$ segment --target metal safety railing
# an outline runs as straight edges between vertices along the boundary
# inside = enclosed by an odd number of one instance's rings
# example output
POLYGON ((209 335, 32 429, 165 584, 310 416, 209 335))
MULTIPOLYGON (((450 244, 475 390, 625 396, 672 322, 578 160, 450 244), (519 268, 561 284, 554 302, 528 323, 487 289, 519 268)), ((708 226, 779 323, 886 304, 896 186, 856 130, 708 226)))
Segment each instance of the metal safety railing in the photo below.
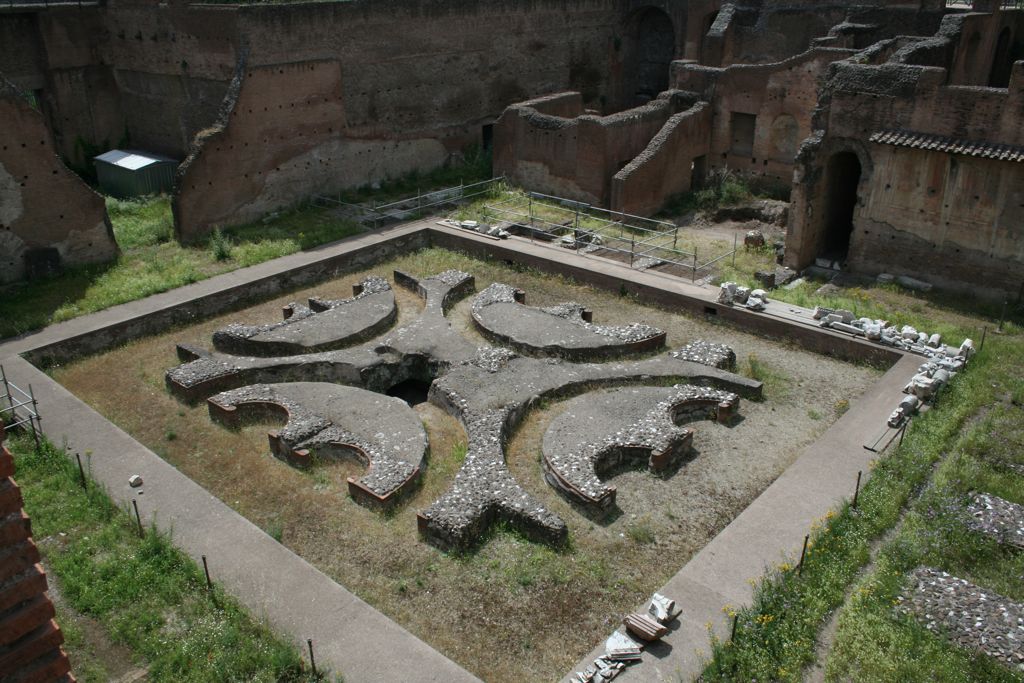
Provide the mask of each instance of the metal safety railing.
POLYGON ((323 195, 315 195, 311 201, 318 206, 347 208, 352 214, 352 218, 366 226, 376 228, 392 223, 413 219, 432 209, 454 206, 481 196, 494 192, 505 180, 503 176, 483 181, 430 191, 384 204, 355 204, 341 200, 342 195, 335 197, 323 195))
POLYGON ((714 255, 705 262, 701 261, 695 246, 692 252, 680 248, 680 227, 672 223, 592 206, 584 202, 532 192, 485 205, 485 211, 494 217, 509 224, 508 229, 534 240, 545 241, 561 240, 563 246, 581 253, 609 257, 639 269, 655 268, 681 276, 689 275, 692 281, 696 280, 700 272, 719 262, 731 257, 734 265, 738 246, 738 238, 734 237, 733 249, 714 255))
POLYGON ((9 380, 2 365, 0 365, 0 408, 0 417, 6 428, 20 427, 31 431, 37 450, 40 446, 41 428, 41 419, 38 409, 38 404, 30 384, 27 391, 22 389, 9 380))

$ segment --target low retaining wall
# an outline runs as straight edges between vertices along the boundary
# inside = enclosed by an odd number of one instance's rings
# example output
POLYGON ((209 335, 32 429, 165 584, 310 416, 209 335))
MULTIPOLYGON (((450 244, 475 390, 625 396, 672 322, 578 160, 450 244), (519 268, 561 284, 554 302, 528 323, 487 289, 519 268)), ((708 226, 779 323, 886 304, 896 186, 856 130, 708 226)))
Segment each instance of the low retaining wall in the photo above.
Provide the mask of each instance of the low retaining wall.
POLYGON ((38 367, 67 362, 75 358, 105 351, 129 341, 179 325, 189 324, 213 315, 242 308, 285 291, 327 280, 383 261, 397 253, 432 247, 461 251, 477 257, 515 262, 547 273, 563 275, 609 291, 634 294, 646 302, 714 318, 763 336, 790 340, 808 350, 849 361, 891 365, 903 356, 899 352, 829 330, 796 324, 785 319, 719 304, 673 289, 669 281, 664 286, 626 279, 610 271, 566 262, 561 252, 552 250, 550 254, 538 254, 516 248, 515 242, 497 242, 424 224, 422 228, 345 251, 280 272, 272 273, 179 303, 30 349, 21 355, 38 367))

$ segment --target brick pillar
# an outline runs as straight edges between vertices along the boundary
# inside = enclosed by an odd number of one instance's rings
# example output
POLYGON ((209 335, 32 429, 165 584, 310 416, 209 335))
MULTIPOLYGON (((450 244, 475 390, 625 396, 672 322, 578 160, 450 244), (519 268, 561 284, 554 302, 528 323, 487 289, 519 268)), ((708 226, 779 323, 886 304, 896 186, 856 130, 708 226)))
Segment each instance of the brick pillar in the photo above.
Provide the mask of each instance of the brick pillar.
POLYGON ((61 647, 63 636, 53 618, 55 609, 46 593, 47 585, 38 550, 31 538, 30 520, 22 509, 23 500, 19 489, 12 477, 14 470, 14 459, 3 443, 6 433, 0 421, 0 680, 25 683, 74 682, 67 657, 61 647))

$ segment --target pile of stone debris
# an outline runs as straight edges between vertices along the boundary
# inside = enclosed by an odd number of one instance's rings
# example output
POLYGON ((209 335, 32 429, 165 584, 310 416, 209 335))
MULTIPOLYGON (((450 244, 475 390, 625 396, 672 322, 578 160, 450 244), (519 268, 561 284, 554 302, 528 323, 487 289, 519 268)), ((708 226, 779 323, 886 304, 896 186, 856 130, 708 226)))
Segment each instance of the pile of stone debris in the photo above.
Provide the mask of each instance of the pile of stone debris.
POLYGON ((720 285, 720 293, 717 301, 722 304, 742 306, 755 311, 763 311, 768 303, 767 292, 763 289, 751 289, 733 282, 725 282, 720 285))
POLYGON ((604 683, 613 679, 630 663, 639 661, 645 644, 659 640, 668 632, 667 624, 677 617, 681 610, 677 610, 675 601, 655 592, 649 603, 647 613, 633 613, 624 618, 625 632, 616 629, 606 642, 606 653, 595 660, 586 670, 575 674, 575 680, 581 683, 604 683))
POLYGON ((445 219, 438 222, 447 227, 452 227, 474 232, 499 239, 506 239, 512 235, 505 229, 509 225, 492 225, 471 220, 466 220, 458 221, 449 219, 445 219))
POLYGON ((850 311, 842 309, 833 309, 819 306, 814 309, 813 318, 820 321, 820 326, 859 336, 878 343, 932 358, 941 357, 961 359, 960 368, 973 349, 973 342, 969 338, 958 347, 953 347, 943 344, 941 335, 922 332, 909 325, 905 325, 899 328, 887 321, 862 317, 858 318, 850 311))
MULTIPOLYGON (((936 345, 926 347, 934 352, 925 363, 920 366, 904 388, 903 392, 907 394, 890 415, 887 422, 889 427, 898 428, 918 411, 922 404, 932 401, 957 373, 963 370, 974 351, 972 339, 965 339, 959 348, 941 345, 938 334, 930 336, 929 345, 933 340, 936 345)), ((907 335, 917 332, 906 325, 907 335)))

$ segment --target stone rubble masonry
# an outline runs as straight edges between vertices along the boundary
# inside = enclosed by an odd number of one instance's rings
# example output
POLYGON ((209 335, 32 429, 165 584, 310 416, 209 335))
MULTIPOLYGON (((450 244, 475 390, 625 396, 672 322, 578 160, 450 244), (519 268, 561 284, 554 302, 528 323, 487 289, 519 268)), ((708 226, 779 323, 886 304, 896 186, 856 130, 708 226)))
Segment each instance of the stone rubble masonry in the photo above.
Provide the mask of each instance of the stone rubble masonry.
MULTIPOLYGON (((510 349, 478 347, 454 329, 444 313, 474 290, 475 278, 468 273, 452 269, 423 279, 395 270, 393 281, 425 298, 424 310, 409 323, 353 348, 280 357, 237 356, 180 346, 181 365, 166 372, 166 382, 171 393, 191 403, 221 392, 208 400, 211 416, 233 425, 238 419, 237 406, 258 417, 287 417, 285 428, 271 435, 271 448, 277 455, 302 466, 318 448, 339 447, 372 466, 369 473, 356 483, 364 489, 349 488, 355 500, 368 504, 383 503, 394 492, 405 492, 418 474, 423 460, 406 447, 391 461, 382 454, 395 452, 387 444, 417 430, 398 426, 403 416, 415 416, 406 408, 383 420, 373 412, 382 392, 409 378, 431 383, 428 399, 462 422, 468 437, 466 460, 448 490, 417 517, 422 538, 443 548, 467 549, 479 540, 493 522, 503 520, 540 541, 557 545, 566 541, 566 525, 521 487, 506 466, 504 448, 507 436, 537 401, 591 390, 600 386, 637 383, 663 378, 760 396, 762 384, 718 368, 665 353, 645 360, 580 363, 518 355, 510 349), (395 432, 356 428, 388 423, 395 432), (350 419, 362 410, 362 418, 350 419)), ((534 330, 557 335, 567 332, 560 324, 570 318, 590 332, 586 340, 575 339, 575 347, 585 357, 608 341, 658 339, 657 347, 664 346, 664 333, 645 326, 603 327, 586 322, 580 305, 565 305, 551 309, 537 309, 543 320, 534 330)), ((493 303, 492 298, 525 310, 518 290, 501 284, 487 289, 475 303, 493 303)), ((736 402, 715 402, 722 419, 731 414, 736 402)), ((414 439, 424 448, 425 435, 414 439)))
POLYGON ((898 599, 897 611, 913 616, 931 632, 945 635, 957 645, 984 653, 1017 671, 1024 671, 1024 606, 1005 597, 942 571, 926 567, 919 567, 912 572, 910 578, 912 584, 898 599))
POLYGON ((20 280, 26 276, 25 256, 36 250, 55 249, 62 265, 69 266, 102 262, 115 258, 118 252, 103 198, 92 190, 60 160, 54 148, 52 137, 41 113, 31 106, 23 93, 0 75, 0 176, 0 284, 20 280))
POLYGON ((600 396, 589 395, 575 399, 551 425, 545 435, 542 449, 545 480, 568 500, 596 509, 607 510, 615 506, 616 488, 601 481, 602 474, 618 471, 625 463, 645 460, 653 473, 670 472, 689 452, 693 440, 694 430, 680 426, 682 422, 707 418, 728 424, 738 408, 740 397, 730 392, 692 385, 676 385, 670 388, 647 387, 616 390, 600 396))
POLYGON ((390 507, 415 488, 419 480, 427 449, 427 436, 420 421, 404 402, 399 399, 357 388, 330 383, 300 382, 292 383, 252 385, 221 393, 208 399, 210 418, 236 429, 244 419, 277 419, 284 413, 286 422, 283 428, 269 433, 270 449, 275 456, 298 468, 312 467, 314 457, 351 456, 370 469, 363 477, 348 479, 349 493, 357 502, 372 507, 390 507))
POLYGON ((38 550, 31 537, 30 521, 22 509, 23 501, 19 488, 13 478, 15 463, 12 455, 3 444, 5 432, 0 422, 0 680, 12 683, 27 683, 74 682, 68 659, 62 648, 63 636, 55 621, 53 605, 46 594, 47 582, 38 550))
POLYGON ((736 366, 736 356, 732 348, 726 345, 696 339, 677 351, 671 353, 672 357, 698 363, 725 370, 734 370, 736 366))

